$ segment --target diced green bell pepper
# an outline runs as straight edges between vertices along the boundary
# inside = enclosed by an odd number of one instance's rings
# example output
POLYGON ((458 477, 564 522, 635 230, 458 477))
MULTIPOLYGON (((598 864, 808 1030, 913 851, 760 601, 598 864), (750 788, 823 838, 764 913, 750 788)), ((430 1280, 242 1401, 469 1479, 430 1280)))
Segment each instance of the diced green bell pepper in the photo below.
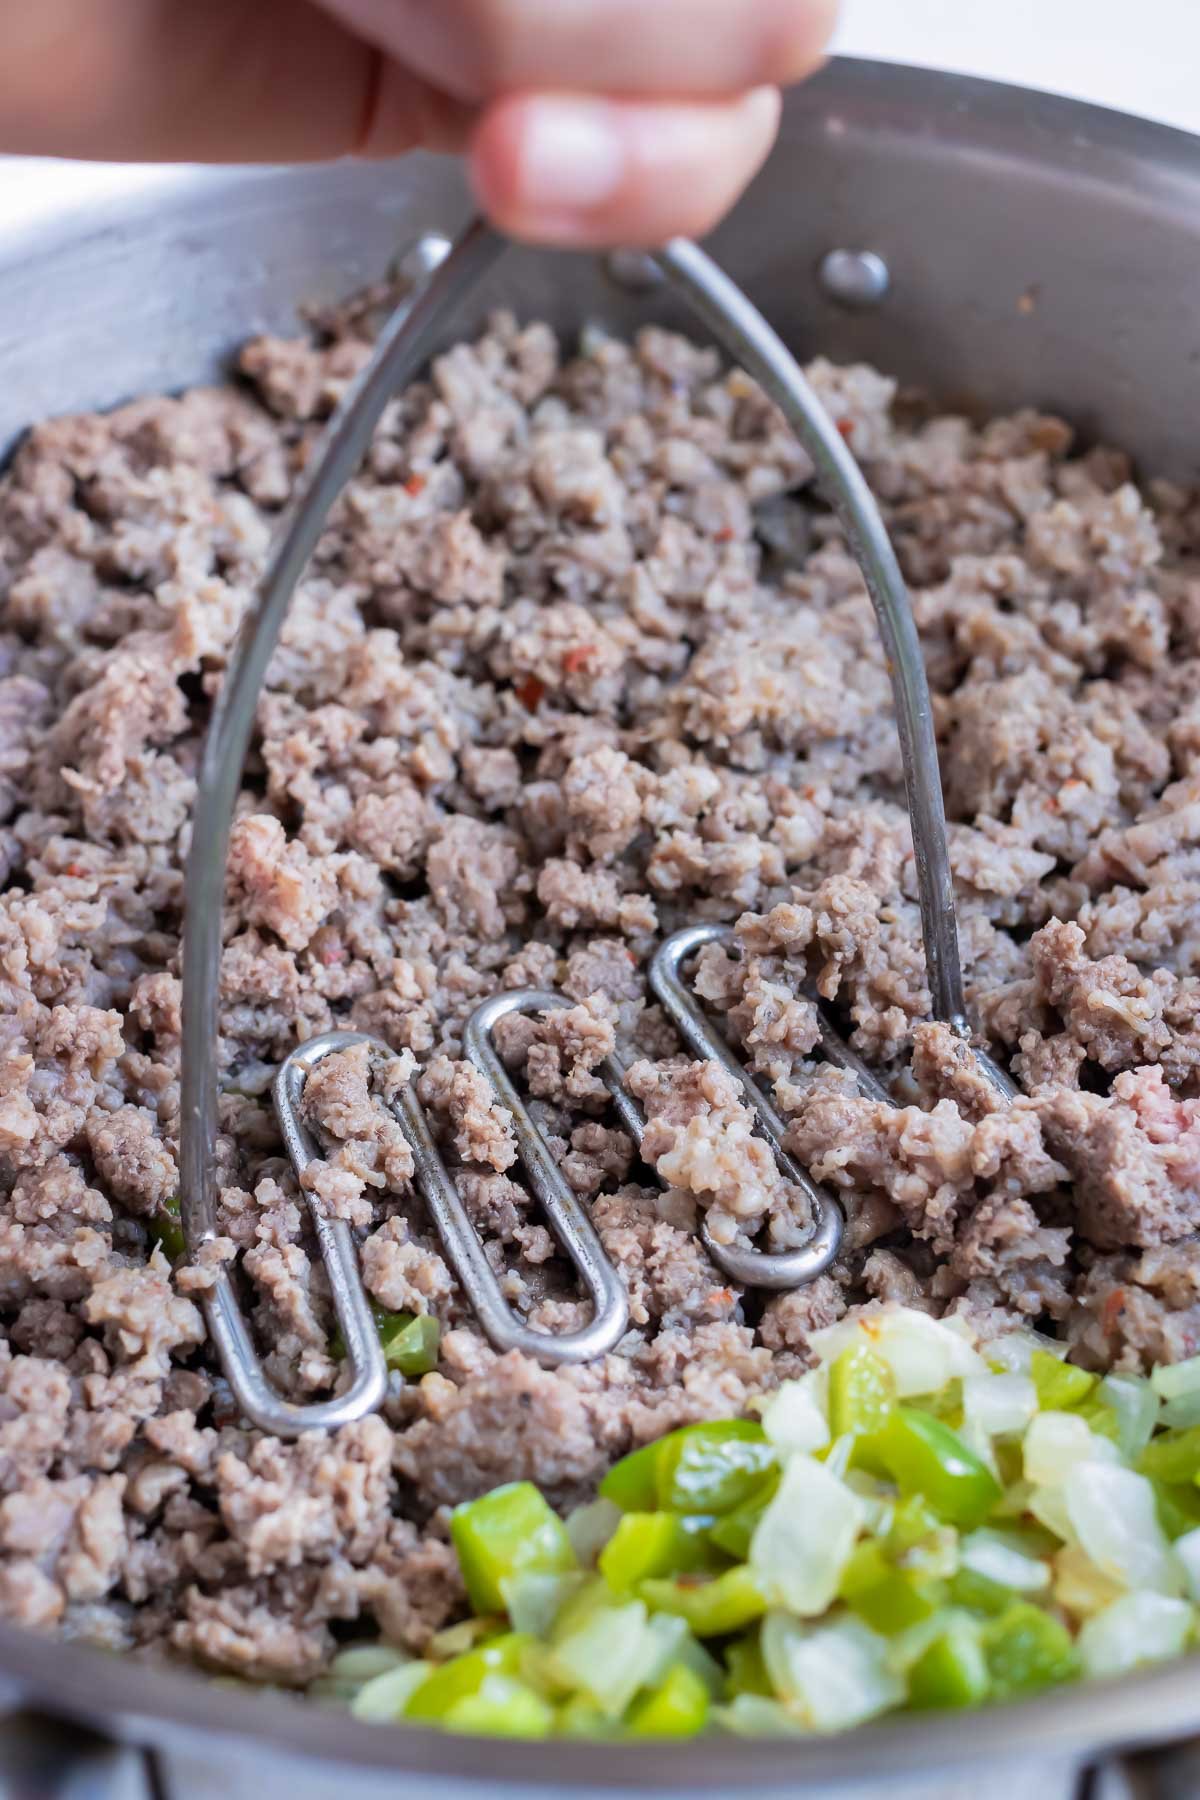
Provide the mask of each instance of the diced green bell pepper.
POLYGON ((506 1633, 435 1668, 410 1696, 404 1710, 406 1718, 427 1721, 443 1721, 458 1702, 478 1692, 486 1677, 492 1674, 519 1679, 525 1652, 535 1642, 526 1634, 506 1633))
POLYGON ((948 1426, 928 1412, 905 1406, 896 1406, 882 1429, 867 1440, 873 1454, 877 1455, 903 1494, 921 1494, 942 1519, 964 1529, 980 1524, 1001 1497, 1000 1485, 987 1467, 948 1426))
POLYGON ((624 1511, 646 1512, 655 1510, 657 1503, 657 1467, 664 1440, 660 1440, 644 1446, 624 1457, 609 1469, 599 1484, 598 1492, 600 1497, 609 1501, 624 1511))
POLYGON ((767 1607, 766 1599, 748 1565, 738 1565, 716 1576, 691 1575, 674 1580, 649 1579, 640 1584, 638 1594, 652 1611, 668 1613, 683 1618, 697 1637, 718 1636, 737 1631, 764 1615, 767 1607))
POLYGON ((536 1739, 548 1737, 554 1727, 555 1717, 553 1710, 534 1690, 516 1678, 500 1673, 488 1673, 476 1691, 463 1697, 451 1705, 442 1717, 444 1728, 460 1732, 500 1737, 536 1739))
POLYGON ((1200 1425, 1161 1432, 1146 1446, 1137 1463, 1138 1471, 1154 1480, 1174 1484, 1182 1484, 1194 1482, 1200 1472, 1200 1425))
POLYGON ((954 1621, 929 1644, 908 1671, 909 1704, 916 1709, 939 1709, 971 1707, 984 1701, 990 1686, 987 1660, 977 1631, 966 1621, 954 1621))
POLYGON ((557 1573, 573 1569, 577 1561, 564 1525, 532 1483, 521 1482, 504 1485, 474 1501, 455 1507, 449 1526, 471 1604, 478 1613, 504 1612, 502 1582, 521 1572, 557 1573))
MULTIPOLYGON (((396 1369, 407 1378, 415 1379, 436 1368, 440 1341, 440 1324, 434 1316, 391 1312, 373 1303, 370 1309, 387 1367, 396 1369)), ((331 1355, 338 1360, 344 1359, 346 1352, 344 1336, 339 1328, 330 1345, 331 1355)))
POLYGON ((889 1636, 928 1619, 945 1604, 945 1586, 915 1572, 896 1568, 878 1541, 867 1540, 856 1547, 847 1561, 839 1587, 839 1595, 858 1616, 875 1631, 889 1636))
POLYGON ((1080 1672, 1078 1656, 1067 1629, 1047 1612, 1030 1603, 1017 1602, 983 1628, 983 1645, 993 1692, 1000 1698, 1031 1692, 1072 1679, 1080 1672))
POLYGON ((623 1515, 613 1535, 600 1553, 598 1563, 599 1571, 615 1594, 631 1593, 643 1579, 696 1570, 705 1567, 709 1554, 702 1533, 707 1521, 702 1520, 700 1531, 676 1514, 629 1512, 623 1515))
POLYGON ((1183 1483, 1174 1483, 1152 1480, 1159 1521, 1166 1536, 1172 1541, 1200 1525, 1200 1493, 1194 1485, 1183 1483))
POLYGON ((1072 1409, 1088 1397, 1097 1384, 1097 1377, 1042 1350, 1034 1350, 1030 1360, 1030 1373, 1036 1392, 1038 1408, 1042 1411, 1062 1411, 1072 1409))
POLYGON ((762 1650, 760 1631, 755 1628, 725 1646, 724 1655, 726 1670, 725 1693, 730 1700, 740 1693, 749 1693, 772 1698, 775 1692, 766 1665, 762 1650))
POLYGON ((612 1722, 607 1716, 586 1694, 574 1694, 559 1707, 556 1716, 556 1735, 572 1739, 591 1739, 602 1738, 612 1733, 612 1722))
POLYGON ((400 1313, 387 1316, 386 1323, 378 1323, 379 1338, 387 1366, 398 1370, 407 1378, 418 1378, 436 1368, 440 1343, 440 1324, 436 1317, 428 1314, 414 1315, 400 1313))
POLYGON ((833 1363, 829 1372, 828 1407, 831 1437, 835 1440, 845 1435, 865 1436, 882 1429, 895 1403, 895 1380, 889 1367, 864 1344, 847 1348, 833 1363))
POLYGON ((1103 1389, 1100 1388, 1070 1409, 1077 1416, 1083 1419, 1093 1433, 1110 1441, 1119 1446, 1121 1438, 1121 1420, 1116 1410, 1104 1396, 1103 1389))
POLYGON ((671 1434, 662 1442, 656 1472, 658 1508, 673 1513, 725 1515, 746 1502, 763 1487, 776 1468, 776 1453, 758 1422, 739 1419, 692 1426, 671 1434))
POLYGON ((710 1699, 708 1689, 700 1677, 684 1664, 678 1662, 670 1668, 660 1684, 651 1692, 633 1703, 626 1718, 627 1731, 634 1738, 684 1738, 694 1736, 704 1728, 709 1713, 710 1699))
POLYGON ((186 1253, 186 1240, 181 1221, 181 1202, 179 1194, 173 1194, 166 1199, 148 1222, 147 1229, 149 1234, 161 1247, 168 1260, 173 1264, 182 1260, 186 1253))
POLYGON ((948 1589, 948 1596, 952 1604, 989 1617, 998 1617, 1007 1611, 1013 1603, 1013 1590, 969 1569, 961 1568, 950 1578, 948 1589))
POLYGON ((715 1520, 708 1529, 709 1541, 739 1562, 748 1558, 750 1543, 758 1524, 778 1489, 780 1478, 779 1470, 775 1470, 768 1475, 760 1490, 731 1512, 715 1520))

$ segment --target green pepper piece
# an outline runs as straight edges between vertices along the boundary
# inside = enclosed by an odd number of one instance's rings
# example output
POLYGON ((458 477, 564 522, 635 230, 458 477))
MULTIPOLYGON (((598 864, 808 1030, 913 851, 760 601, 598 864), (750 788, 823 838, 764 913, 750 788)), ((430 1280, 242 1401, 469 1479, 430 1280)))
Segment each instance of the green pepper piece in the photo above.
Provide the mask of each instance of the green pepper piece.
POLYGON ((1073 1679, 1079 1672, 1078 1656, 1068 1632, 1061 1623, 1044 1610, 1028 1602, 1017 1602, 983 1628, 983 1645, 994 1695, 1001 1699, 1033 1691, 1073 1679))
POLYGON ((1157 1434, 1142 1453, 1136 1466, 1139 1472, 1155 1480, 1176 1484, 1192 1483, 1200 1472, 1200 1425, 1186 1428, 1170 1430, 1157 1434))
POLYGON ((640 1583, 638 1594, 652 1611, 663 1612, 683 1618, 697 1637, 722 1635, 736 1631, 763 1616, 767 1607, 766 1599, 748 1565, 737 1565, 716 1576, 685 1575, 676 1580, 650 1579, 640 1583))
POLYGON ((1072 1409, 1088 1397, 1097 1384, 1097 1377, 1080 1368, 1065 1362, 1045 1351, 1035 1350, 1030 1359, 1030 1375, 1035 1386, 1038 1408, 1042 1411, 1060 1411, 1072 1409))
POLYGON ((727 1514, 762 1489, 776 1465, 776 1453, 757 1421, 737 1419, 692 1426, 671 1434, 662 1443, 656 1472, 658 1509, 679 1513, 727 1514))
POLYGON ((928 1619, 945 1603, 945 1586, 913 1571, 896 1568, 877 1541, 865 1541, 853 1551, 844 1569, 838 1594, 864 1622, 883 1635, 891 1635, 928 1619))
POLYGON ((895 1403, 895 1380, 889 1367, 864 1344, 846 1349, 834 1362, 829 1371, 828 1409, 831 1436, 835 1440, 847 1434, 862 1436, 876 1432, 883 1427, 895 1403))
POLYGON ((558 1573, 573 1569, 577 1561, 564 1525, 531 1482, 521 1482, 503 1485, 477 1500, 459 1505, 451 1515, 450 1530, 471 1604, 479 1614, 505 1611, 502 1583, 518 1573, 558 1573))
POLYGON ((949 1581, 948 1596, 951 1603, 973 1613, 990 1617, 999 1617, 1013 1604, 1013 1591, 989 1578, 964 1567, 958 1570, 949 1581))
POLYGON ((965 1620, 952 1623, 930 1643, 909 1670, 909 1704, 916 1709, 940 1709, 972 1707, 984 1701, 989 1689, 988 1665, 978 1634, 965 1620))
POLYGON ((1083 1419, 1093 1433, 1109 1440, 1119 1446, 1121 1438, 1121 1422, 1117 1411, 1104 1396, 1103 1390, 1099 1389, 1069 1410, 1083 1419))
POLYGON ((663 1444, 670 1439, 664 1439, 646 1445, 624 1457, 611 1467, 600 1482, 598 1492, 600 1497, 609 1501, 624 1511, 653 1512, 657 1503, 657 1487, 656 1472, 663 1444))
POLYGON ((1200 1495, 1194 1485, 1183 1483, 1170 1483, 1154 1480, 1152 1484, 1159 1521, 1166 1536, 1172 1541, 1200 1525, 1200 1495))
POLYGON ((440 1721, 446 1729, 467 1733, 500 1737, 541 1739, 550 1735, 555 1722, 553 1709, 528 1686, 519 1680, 501 1673, 488 1673, 476 1691, 459 1699, 448 1708, 440 1721))
POLYGON ((707 1559, 703 1535, 675 1514, 628 1512, 623 1515, 612 1537, 601 1551, 598 1561, 599 1571, 615 1594, 628 1594, 642 1579, 703 1568, 707 1559))
POLYGON ((1002 1495, 999 1484, 986 1466, 946 1424, 923 1410, 900 1405, 893 1410, 884 1427, 867 1441, 903 1494, 921 1494, 942 1519, 965 1529, 980 1524, 1002 1495))
POLYGON ((731 1641, 724 1650, 726 1669, 725 1693, 727 1698, 732 1699, 739 1693, 750 1693, 773 1699, 775 1693, 762 1652, 760 1630, 756 1627, 744 1635, 731 1641))
POLYGON ((459 1701, 476 1693, 489 1675, 519 1678, 524 1652, 534 1641, 528 1634, 506 1633, 435 1668, 409 1697, 403 1713, 406 1718, 440 1722, 459 1701))
POLYGON ((673 1664, 657 1688, 633 1704, 626 1719, 627 1731, 634 1738, 682 1738, 694 1736, 703 1729, 707 1721, 710 1699, 707 1687, 700 1677, 683 1663, 673 1664))
POLYGON ((964 1419, 964 1412, 962 1400, 962 1381, 960 1377, 954 1377, 935 1393, 923 1396, 923 1410, 956 1432, 961 1429, 964 1419))
POLYGON ((387 1316, 387 1322, 379 1325, 379 1337, 387 1367, 398 1369, 406 1378, 418 1378, 436 1368, 440 1342, 440 1323, 432 1314, 412 1315, 400 1313, 387 1316))
POLYGON ((585 1694, 579 1693, 572 1696, 560 1706, 556 1715, 556 1735, 566 1738, 592 1740, 610 1735, 612 1731, 612 1720, 585 1694))
MULTIPOLYGON (((370 1310, 387 1366, 396 1369, 407 1378, 417 1378, 436 1368, 440 1339, 440 1324, 433 1315, 416 1315, 406 1312, 392 1313, 372 1302, 370 1310)), ((330 1354, 336 1360, 344 1360, 346 1353, 345 1339, 339 1327, 331 1341, 330 1354)))
POLYGON ((769 1474, 761 1489, 740 1506, 712 1523, 707 1534, 710 1541, 737 1561, 744 1561, 748 1558, 750 1543, 758 1524, 777 1491, 781 1477, 776 1469, 769 1474))
POLYGON ((159 1244, 168 1260, 173 1264, 183 1259, 187 1250, 186 1240, 181 1223, 181 1202, 179 1194, 173 1194, 163 1201, 159 1209, 150 1219, 147 1227, 149 1235, 159 1244))

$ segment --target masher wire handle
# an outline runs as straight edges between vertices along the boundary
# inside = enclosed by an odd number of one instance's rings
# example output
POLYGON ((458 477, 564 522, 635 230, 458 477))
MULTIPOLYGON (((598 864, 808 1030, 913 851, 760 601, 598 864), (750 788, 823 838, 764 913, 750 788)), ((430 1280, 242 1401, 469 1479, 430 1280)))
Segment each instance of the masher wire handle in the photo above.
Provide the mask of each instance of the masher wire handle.
MULTIPOLYGON (((181 1221, 191 1255, 216 1234, 215 1179, 220 962, 225 875, 232 820, 260 692, 295 586, 303 573, 332 506, 359 464, 388 399, 421 365, 434 334, 500 254, 504 241, 477 220, 470 225, 426 285, 392 314, 366 367, 347 392, 306 470, 271 553, 257 598, 244 619, 207 732, 199 773, 186 878, 186 912, 182 960, 181 1221)), ((310 1426, 337 1426, 377 1408, 383 1398, 386 1372, 372 1332, 349 1227, 326 1219, 318 1204, 308 1206, 321 1252, 328 1263, 335 1299, 343 1298, 350 1386, 335 1399, 303 1408, 284 1401, 267 1382, 227 1271, 220 1268, 204 1304, 210 1331, 237 1403, 260 1427, 286 1435, 310 1426)))
MULTIPOLYGON (((359 463, 387 401, 418 369, 437 330, 497 258, 504 241, 481 220, 470 223, 426 286, 392 314, 368 363, 343 400, 302 480, 270 557, 261 589, 243 624, 211 719, 200 767, 187 872, 183 957, 181 1123, 181 1217, 190 1254, 215 1235, 214 1155, 217 1135, 218 1000, 225 872, 232 819, 263 680, 291 598, 337 497, 359 463)), ((912 827, 929 982, 934 1014, 967 1036, 943 805, 928 686, 902 574, 869 488, 852 456, 787 349, 744 294, 697 246, 676 238, 658 253, 658 261, 693 308, 779 405, 810 457, 861 567, 878 619, 891 674, 912 827)), ((382 1371, 362 1333, 366 1307, 348 1232, 309 1207, 336 1289, 342 1288, 355 1328, 347 1338, 352 1387, 337 1399, 308 1408, 291 1407, 268 1388, 226 1270, 219 1271, 206 1305, 210 1328, 239 1405, 268 1429, 295 1430, 302 1423, 334 1424, 369 1411, 382 1397, 382 1371)))
POLYGON ((867 585, 882 639, 892 688, 913 837, 927 969, 933 1014, 963 1035, 968 1036, 940 774, 929 690, 918 636, 902 572, 874 498, 858 464, 790 352, 746 295, 701 249, 685 239, 674 239, 655 256, 736 362, 748 370, 780 408, 815 466, 819 483, 843 527, 867 585))

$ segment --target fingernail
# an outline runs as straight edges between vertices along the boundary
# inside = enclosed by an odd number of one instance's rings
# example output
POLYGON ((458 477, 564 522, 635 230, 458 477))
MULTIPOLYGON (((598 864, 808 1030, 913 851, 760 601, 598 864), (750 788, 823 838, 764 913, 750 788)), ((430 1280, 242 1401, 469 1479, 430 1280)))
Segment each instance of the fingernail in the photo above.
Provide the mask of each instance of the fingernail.
POLYGON ((520 190, 523 205, 530 210, 560 215, 598 210, 616 197, 625 173, 624 143, 612 109, 602 103, 546 100, 534 103, 528 109, 520 156, 520 190))

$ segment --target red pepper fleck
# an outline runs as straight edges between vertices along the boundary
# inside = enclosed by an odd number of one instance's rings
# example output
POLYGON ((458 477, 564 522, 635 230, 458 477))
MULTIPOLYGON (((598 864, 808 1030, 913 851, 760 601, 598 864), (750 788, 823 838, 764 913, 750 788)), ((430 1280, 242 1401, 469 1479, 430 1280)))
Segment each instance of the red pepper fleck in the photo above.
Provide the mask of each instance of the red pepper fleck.
POLYGON ((1107 1298, 1102 1309, 1102 1320, 1103 1328, 1107 1333, 1115 1330, 1119 1318, 1125 1306, 1125 1294, 1123 1288, 1115 1288, 1107 1298))
POLYGON ((721 543, 726 543, 732 541, 735 535, 734 529, 731 525, 726 525, 716 530, 713 535, 716 542, 721 543))
POLYGON ((836 428, 848 443, 854 434, 855 422, 850 417, 841 417, 836 420, 836 428))
POLYGON ((427 476, 415 473, 407 478, 403 484, 406 491, 411 497, 417 497, 423 492, 427 484, 427 476))
POLYGON ((332 943, 324 946, 320 953, 322 963, 327 967, 339 965, 344 962, 346 953, 343 947, 337 943, 332 943))
POLYGON ((564 654, 562 659, 564 672, 568 675, 578 673, 585 669, 595 653, 596 646, 591 645, 583 645, 568 649, 564 654))
POLYGON ((88 871, 85 865, 75 861, 66 864, 64 872, 67 876, 78 879, 87 875, 88 871))
POLYGON ((529 675, 515 685, 514 692, 521 703, 529 711, 536 711, 546 691, 545 684, 535 676, 529 675))

